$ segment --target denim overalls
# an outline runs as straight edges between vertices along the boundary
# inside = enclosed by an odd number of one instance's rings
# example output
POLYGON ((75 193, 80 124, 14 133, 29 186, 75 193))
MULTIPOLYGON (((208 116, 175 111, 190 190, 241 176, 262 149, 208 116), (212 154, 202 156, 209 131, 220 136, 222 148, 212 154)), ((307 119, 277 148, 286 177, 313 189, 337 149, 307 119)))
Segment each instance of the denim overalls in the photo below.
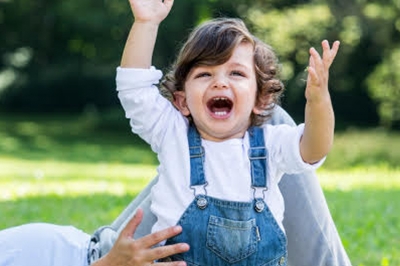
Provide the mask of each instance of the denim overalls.
POLYGON ((270 266, 275 265, 283 266, 287 265, 286 238, 263 199, 265 190, 267 190, 267 160, 268 152, 264 143, 263 129, 256 127, 249 128, 250 147, 249 156, 251 167, 252 187, 254 191, 254 199, 250 202, 238 202, 222 200, 207 196, 206 185, 203 166, 205 153, 201 143, 200 135, 195 127, 191 125, 188 132, 190 155, 191 177, 191 187, 194 191, 194 200, 184 212, 177 224, 182 226, 183 230, 181 234, 167 240, 166 245, 183 242, 190 244, 190 251, 172 256, 170 260, 184 260, 190 266, 220 266, 224 265, 241 266, 245 265, 254 266, 270 266), (202 190, 201 194, 195 190, 202 190), (257 194, 262 194, 259 198, 257 194))

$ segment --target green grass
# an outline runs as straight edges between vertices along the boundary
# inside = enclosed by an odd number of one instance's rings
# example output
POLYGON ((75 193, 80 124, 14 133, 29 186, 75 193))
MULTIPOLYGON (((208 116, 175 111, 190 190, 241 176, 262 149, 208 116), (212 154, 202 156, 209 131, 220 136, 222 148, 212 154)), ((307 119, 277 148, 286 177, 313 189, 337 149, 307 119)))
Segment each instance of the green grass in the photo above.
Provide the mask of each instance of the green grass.
MULTIPOLYGON (((61 224, 71 224, 89 233, 93 232, 97 227, 110 223, 138 193, 155 174, 156 158, 145 143, 131 134, 127 122, 119 110, 110 115, 89 114, 78 116, 0 116, 0 218, 0 229, 24 223, 37 221, 61 224)), ((397 250, 400 245, 400 206, 398 202, 400 195, 400 169, 397 164, 400 160, 400 134, 374 130, 363 131, 352 130, 337 133, 335 145, 325 164, 318 174, 332 214, 345 247, 352 261, 354 266, 400 266, 400 257, 397 250)))
POLYGON ((324 170, 319 171, 319 178, 323 187, 327 201, 344 245, 354 265, 384 266, 389 265, 396 266, 400 265, 400 257, 398 251, 400 244, 400 206, 397 201, 400 197, 400 170, 389 169, 382 167, 374 167, 372 168, 358 168, 338 171, 324 170))

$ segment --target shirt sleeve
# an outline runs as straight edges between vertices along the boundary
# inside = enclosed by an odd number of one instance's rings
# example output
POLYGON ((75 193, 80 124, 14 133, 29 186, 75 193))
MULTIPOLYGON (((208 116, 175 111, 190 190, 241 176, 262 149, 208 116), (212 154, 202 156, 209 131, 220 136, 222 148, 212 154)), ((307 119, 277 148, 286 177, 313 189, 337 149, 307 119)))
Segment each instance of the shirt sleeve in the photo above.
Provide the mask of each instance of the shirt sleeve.
POLYGON ((311 171, 315 170, 321 166, 325 162, 326 156, 316 163, 310 164, 303 160, 300 153, 300 141, 304 131, 304 124, 300 124, 296 126, 282 125, 274 126, 268 125, 267 130, 266 138, 267 142, 267 148, 271 151, 278 168, 283 172, 290 174, 293 174, 305 171, 311 171))
POLYGON ((130 120, 130 124, 132 131, 140 136, 144 140, 151 145, 153 151, 158 152, 162 146, 166 132, 178 118, 179 113, 169 100, 163 97, 160 93, 157 85, 162 77, 162 72, 152 67, 148 69, 144 69, 124 68, 118 67, 116 75, 116 83, 119 100, 125 112, 125 116, 130 120))
POLYGON ((117 91, 121 92, 122 91, 140 89, 146 89, 151 86, 159 83, 159 81, 162 77, 162 72, 154 67, 147 69, 126 68, 118 67, 117 70, 116 77, 117 91))

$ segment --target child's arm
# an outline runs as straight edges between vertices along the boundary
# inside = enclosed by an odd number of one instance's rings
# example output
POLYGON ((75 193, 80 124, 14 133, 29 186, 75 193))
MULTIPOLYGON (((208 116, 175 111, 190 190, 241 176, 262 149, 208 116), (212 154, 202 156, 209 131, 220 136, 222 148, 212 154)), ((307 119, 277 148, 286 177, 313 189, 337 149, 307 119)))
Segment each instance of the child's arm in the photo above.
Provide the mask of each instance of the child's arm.
POLYGON ((304 132, 300 144, 300 150, 303 160, 308 163, 314 163, 320 160, 327 155, 331 148, 333 143, 334 131, 334 114, 328 87, 329 69, 336 55, 339 48, 339 41, 334 42, 331 50, 328 41, 324 40, 322 43, 323 53, 322 58, 314 48, 310 48, 310 60, 308 70, 308 74, 307 85, 305 95, 307 101, 305 111, 305 125, 304 132))
POLYGON ((129 0, 134 17, 134 22, 130 31, 128 38, 126 42, 121 61, 121 67, 126 68, 150 68, 152 61, 152 57, 158 31, 159 24, 164 20, 169 13, 173 4, 173 0, 129 0))

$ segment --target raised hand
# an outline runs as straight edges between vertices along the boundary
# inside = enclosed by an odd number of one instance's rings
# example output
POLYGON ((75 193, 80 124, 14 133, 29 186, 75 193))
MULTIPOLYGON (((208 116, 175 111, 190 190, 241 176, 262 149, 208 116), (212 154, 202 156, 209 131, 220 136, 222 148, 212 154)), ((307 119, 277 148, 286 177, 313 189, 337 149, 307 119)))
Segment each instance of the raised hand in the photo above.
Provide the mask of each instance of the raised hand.
POLYGON ((310 58, 309 62, 307 84, 305 94, 307 101, 305 111, 305 128, 300 143, 300 150, 303 160, 308 163, 313 163, 317 162, 327 155, 333 145, 334 131, 334 113, 328 88, 329 72, 330 67, 338 51, 340 45, 339 41, 335 41, 331 49, 327 39, 321 42, 323 51, 322 58, 314 48, 310 48, 310 58))
POLYGON ((173 0, 129 0, 132 12, 135 18, 135 22, 143 23, 146 22, 150 22, 154 23, 158 25, 162 21, 164 20, 169 13, 173 5, 173 0))
POLYGON ((121 60, 121 67, 130 68, 149 68, 152 63, 152 57, 158 31, 159 25, 166 17, 169 13, 173 5, 173 0, 129 0, 130 5, 135 19, 128 37, 121 60))
POLYGON ((328 40, 323 40, 322 45, 323 51, 322 58, 314 47, 309 49, 310 57, 308 71, 307 85, 305 94, 307 101, 313 101, 317 100, 324 99, 324 97, 329 97, 328 84, 329 74, 329 70, 332 63, 338 51, 340 43, 338 40, 334 42, 331 49, 328 40))

